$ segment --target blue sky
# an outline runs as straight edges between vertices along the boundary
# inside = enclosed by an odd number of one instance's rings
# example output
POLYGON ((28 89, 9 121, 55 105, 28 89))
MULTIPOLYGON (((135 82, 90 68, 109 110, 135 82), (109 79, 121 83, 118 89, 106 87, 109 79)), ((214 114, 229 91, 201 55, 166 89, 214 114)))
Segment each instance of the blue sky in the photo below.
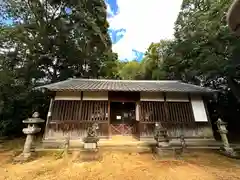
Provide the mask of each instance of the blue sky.
MULTIPOLYGON (((158 42, 162 39, 169 39, 173 38, 174 29, 174 23, 176 19, 179 12, 182 0, 105 0, 107 7, 107 15, 110 26, 108 31, 112 40, 113 46, 113 51, 117 53, 120 60, 136 60, 140 61, 143 57, 145 52, 149 46, 153 42, 158 42)), ((8 24, 12 22, 11 20, 6 21, 0 18, 0 22, 3 21, 8 24)), ((68 8, 69 13, 71 13, 68 8)))
POLYGON ((135 59, 139 61, 143 58, 145 52, 149 45, 153 42, 158 42, 162 39, 169 39, 173 38, 174 29, 174 23, 176 19, 179 12, 182 0, 105 0, 108 8, 108 19, 110 26, 109 31, 113 44, 113 51, 118 53, 120 60, 131 60, 135 59))

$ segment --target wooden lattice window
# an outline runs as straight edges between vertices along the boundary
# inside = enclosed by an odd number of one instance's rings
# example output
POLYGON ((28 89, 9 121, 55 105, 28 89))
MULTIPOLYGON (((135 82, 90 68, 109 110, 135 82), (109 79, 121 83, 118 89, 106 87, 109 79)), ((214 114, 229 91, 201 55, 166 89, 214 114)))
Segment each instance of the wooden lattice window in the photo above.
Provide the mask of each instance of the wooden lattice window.
POLYGON ((140 121, 145 122, 152 122, 163 121, 167 118, 166 117, 164 106, 164 102, 155 102, 145 101, 140 103, 140 121))
POLYGON ((52 116, 52 120, 61 120, 59 121, 68 120, 77 120, 79 119, 81 114, 79 113, 81 108, 81 101, 77 101, 63 100, 55 100, 53 103, 52 116))
POLYGON ((167 103, 169 114, 169 121, 174 122, 178 122, 182 123, 189 122, 194 122, 194 117, 192 107, 190 102, 169 102, 167 103))
POLYGON ((52 116, 51 120, 55 120, 64 121, 68 120, 71 121, 107 121, 108 119, 108 102, 106 101, 80 101, 60 100, 55 100, 53 103, 52 116))
POLYGON ((140 121, 148 123, 153 122, 176 122, 183 123, 194 122, 194 118, 192 109, 191 104, 190 102, 149 102, 145 101, 147 102, 141 102, 140 105, 140 121))

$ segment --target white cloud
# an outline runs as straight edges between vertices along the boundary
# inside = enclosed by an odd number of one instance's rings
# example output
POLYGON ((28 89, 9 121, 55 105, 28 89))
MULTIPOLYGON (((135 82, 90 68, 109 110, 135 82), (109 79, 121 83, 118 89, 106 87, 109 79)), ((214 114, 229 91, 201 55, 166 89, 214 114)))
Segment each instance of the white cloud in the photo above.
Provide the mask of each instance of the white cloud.
POLYGON ((107 7, 107 12, 110 16, 114 16, 114 13, 111 11, 110 6, 110 5, 106 3, 107 7))
MULTIPOLYGON (((114 29, 118 29, 123 28, 127 30, 124 36, 117 44, 113 45, 113 50, 119 54, 119 59, 124 59, 126 58, 130 60, 136 55, 131 51, 134 49, 141 52, 145 52, 147 48, 151 42, 157 42, 162 39, 171 38, 173 37, 174 28, 174 23, 176 19, 179 12, 182 0, 117 0, 119 8, 119 14, 113 17, 108 19, 110 24, 110 28, 114 29)), ((110 11, 110 8, 107 9, 110 11)))

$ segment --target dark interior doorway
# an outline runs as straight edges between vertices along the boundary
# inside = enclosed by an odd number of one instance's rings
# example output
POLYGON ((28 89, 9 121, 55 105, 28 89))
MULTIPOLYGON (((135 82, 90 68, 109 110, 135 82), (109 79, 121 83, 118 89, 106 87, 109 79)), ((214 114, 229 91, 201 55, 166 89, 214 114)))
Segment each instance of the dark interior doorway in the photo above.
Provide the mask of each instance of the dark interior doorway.
POLYGON ((111 102, 110 107, 111 110, 110 115, 111 116, 110 119, 111 129, 112 135, 132 135, 132 128, 136 120, 135 113, 136 106, 135 102, 111 102))

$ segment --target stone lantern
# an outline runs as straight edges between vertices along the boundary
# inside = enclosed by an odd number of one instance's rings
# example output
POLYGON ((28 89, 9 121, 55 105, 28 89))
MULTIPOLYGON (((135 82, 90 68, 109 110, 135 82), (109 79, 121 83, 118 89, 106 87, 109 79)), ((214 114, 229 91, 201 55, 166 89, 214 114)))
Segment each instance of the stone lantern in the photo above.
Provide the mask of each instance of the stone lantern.
POLYGON ((40 118, 39 119, 39 114, 38 112, 34 112, 34 115, 33 113, 32 118, 27 118, 29 119, 23 120, 24 125, 25 124, 27 124, 27 128, 25 128, 23 129, 23 133, 27 135, 25 142, 23 151, 19 156, 14 159, 17 161, 24 161, 28 160, 31 156, 33 151, 33 144, 35 135, 41 131, 41 128, 39 127, 38 126, 39 123, 42 123, 46 121, 40 118))
POLYGON ((216 124, 218 129, 218 133, 219 131, 223 144, 223 148, 221 148, 221 152, 222 150, 224 154, 229 156, 233 157, 237 156, 236 152, 230 147, 227 136, 228 130, 226 129, 227 125, 227 123, 223 121, 219 118, 216 122, 216 124))
POLYGON ((160 123, 156 123, 155 126, 154 134, 154 138, 157 142, 157 146, 160 147, 165 147, 169 146, 169 139, 167 134, 167 130, 165 128, 164 129, 160 123))

